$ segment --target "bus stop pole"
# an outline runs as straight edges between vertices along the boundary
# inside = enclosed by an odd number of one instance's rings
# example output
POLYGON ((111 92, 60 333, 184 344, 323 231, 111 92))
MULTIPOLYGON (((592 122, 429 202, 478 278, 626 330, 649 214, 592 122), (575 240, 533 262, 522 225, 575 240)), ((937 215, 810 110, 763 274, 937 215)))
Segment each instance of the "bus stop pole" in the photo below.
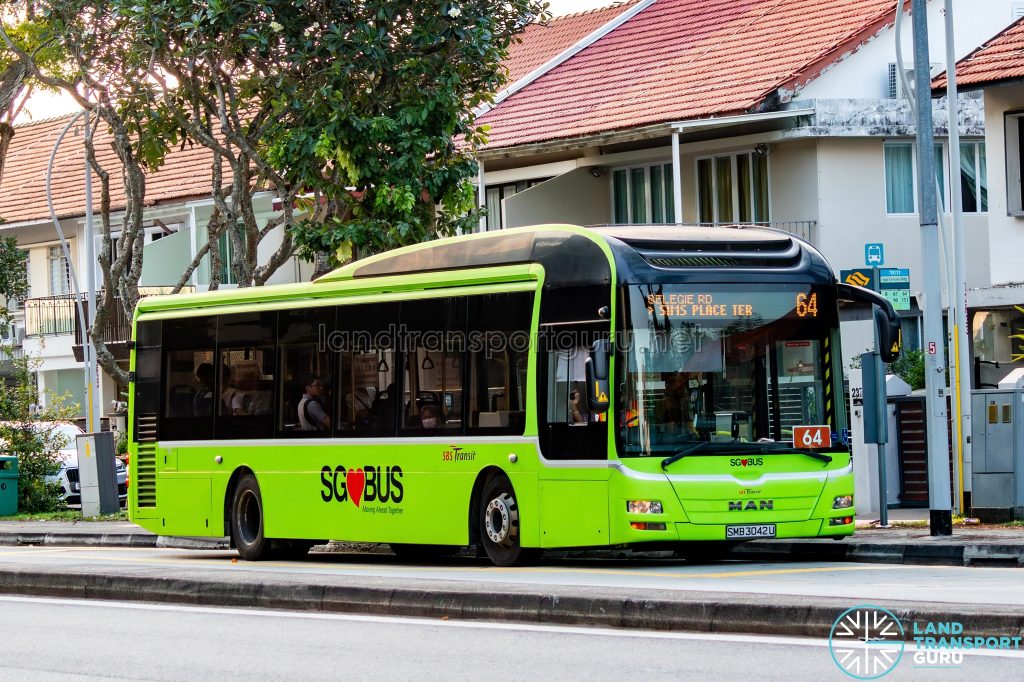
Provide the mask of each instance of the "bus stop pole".
POLYGON ((935 184, 935 160, 931 97, 926 0, 912 0, 913 45, 915 90, 918 94, 916 130, 918 171, 918 208, 921 233, 923 275, 926 411, 930 520, 930 532, 932 536, 952 535, 951 491, 945 382, 946 369, 944 360, 945 346, 942 325, 942 300, 937 215, 937 196, 935 184))

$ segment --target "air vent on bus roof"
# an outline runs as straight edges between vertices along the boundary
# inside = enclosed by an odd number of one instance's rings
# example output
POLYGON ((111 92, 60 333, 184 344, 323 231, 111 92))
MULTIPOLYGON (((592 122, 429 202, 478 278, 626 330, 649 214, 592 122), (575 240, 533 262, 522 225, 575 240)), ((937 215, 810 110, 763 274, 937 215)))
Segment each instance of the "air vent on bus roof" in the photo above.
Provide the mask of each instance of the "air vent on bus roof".
POLYGON ((786 237, 782 239, 717 241, 713 240, 692 240, 669 242, 633 241, 630 245, 651 265, 666 268, 718 268, 741 267, 794 267, 800 262, 801 246, 795 241, 786 237))

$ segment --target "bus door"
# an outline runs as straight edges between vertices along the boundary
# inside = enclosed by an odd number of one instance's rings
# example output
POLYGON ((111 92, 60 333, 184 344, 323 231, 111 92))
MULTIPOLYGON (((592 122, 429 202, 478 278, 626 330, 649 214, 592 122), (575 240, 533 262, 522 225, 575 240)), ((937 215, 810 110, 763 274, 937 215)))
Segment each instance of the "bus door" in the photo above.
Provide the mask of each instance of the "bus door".
POLYGON ((592 412, 588 406, 585 367, 593 342, 609 337, 610 323, 601 317, 602 303, 593 299, 601 289, 592 286, 545 291, 542 303, 538 387, 538 429, 543 464, 540 471, 541 541, 543 546, 579 546, 608 544, 608 415, 592 412))

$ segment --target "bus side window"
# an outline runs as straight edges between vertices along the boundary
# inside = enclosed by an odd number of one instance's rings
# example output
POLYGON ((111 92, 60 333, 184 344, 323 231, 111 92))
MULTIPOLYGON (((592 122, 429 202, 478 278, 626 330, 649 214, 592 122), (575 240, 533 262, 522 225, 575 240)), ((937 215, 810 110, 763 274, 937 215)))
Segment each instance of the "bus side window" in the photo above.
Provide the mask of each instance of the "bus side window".
POLYGON ((466 299, 446 297, 434 299, 409 301, 401 303, 401 325, 406 337, 401 345, 403 353, 402 396, 400 407, 400 429, 410 435, 428 435, 463 431, 463 372, 465 365, 466 299))
POLYGON ((195 440, 213 438, 214 401, 216 393, 214 370, 215 338, 217 317, 205 317, 162 321, 162 371, 158 434, 162 440, 195 440))
POLYGON ((215 398, 217 418, 215 432, 216 438, 264 438, 273 436, 276 317, 275 312, 220 315, 218 323, 218 360, 215 372, 218 382, 215 398))
POLYGON ((526 385, 533 299, 531 291, 470 297, 469 302, 468 333, 470 366, 468 412, 468 433, 491 433, 522 434, 525 426, 526 385))
POLYGON ((277 399, 278 403, 277 432, 280 437, 323 437, 331 433, 331 418, 334 401, 334 354, 330 352, 330 346, 338 341, 334 336, 335 308, 314 308, 310 309, 281 311, 278 315, 278 364, 277 399))
MULTIPOLYGON (((540 348, 538 374, 538 432, 542 453, 548 459, 571 460, 603 460, 608 458, 607 415, 590 414, 587 402, 585 364, 593 343, 608 338, 610 330, 609 312, 611 287, 592 286, 570 286, 543 290, 540 309, 540 348)), ((614 405, 615 395, 609 397, 614 405)))
POLYGON ((390 437, 395 435, 397 406, 400 401, 395 384, 398 372, 396 355, 399 303, 376 303, 368 304, 344 305, 337 307, 336 336, 327 349, 336 356, 339 376, 336 406, 336 435, 344 437, 390 437))

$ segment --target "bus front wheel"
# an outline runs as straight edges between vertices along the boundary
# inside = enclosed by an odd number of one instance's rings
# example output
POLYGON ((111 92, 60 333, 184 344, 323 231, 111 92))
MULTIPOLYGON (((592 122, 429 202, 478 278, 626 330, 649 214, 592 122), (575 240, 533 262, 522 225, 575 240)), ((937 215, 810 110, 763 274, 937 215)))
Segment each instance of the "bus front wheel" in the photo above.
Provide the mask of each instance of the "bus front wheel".
POLYGON ((234 492, 232 507, 231 524, 232 538, 241 558, 254 561, 269 558, 272 543, 264 535, 264 527, 262 509, 262 501, 258 483, 254 475, 247 473, 240 478, 234 492))
POLYGON ((520 542, 520 523, 519 508, 511 482, 503 474, 491 478, 484 487, 480 499, 478 525, 480 540, 489 559, 497 566, 511 566, 523 563, 534 555, 533 551, 522 548, 520 542))

